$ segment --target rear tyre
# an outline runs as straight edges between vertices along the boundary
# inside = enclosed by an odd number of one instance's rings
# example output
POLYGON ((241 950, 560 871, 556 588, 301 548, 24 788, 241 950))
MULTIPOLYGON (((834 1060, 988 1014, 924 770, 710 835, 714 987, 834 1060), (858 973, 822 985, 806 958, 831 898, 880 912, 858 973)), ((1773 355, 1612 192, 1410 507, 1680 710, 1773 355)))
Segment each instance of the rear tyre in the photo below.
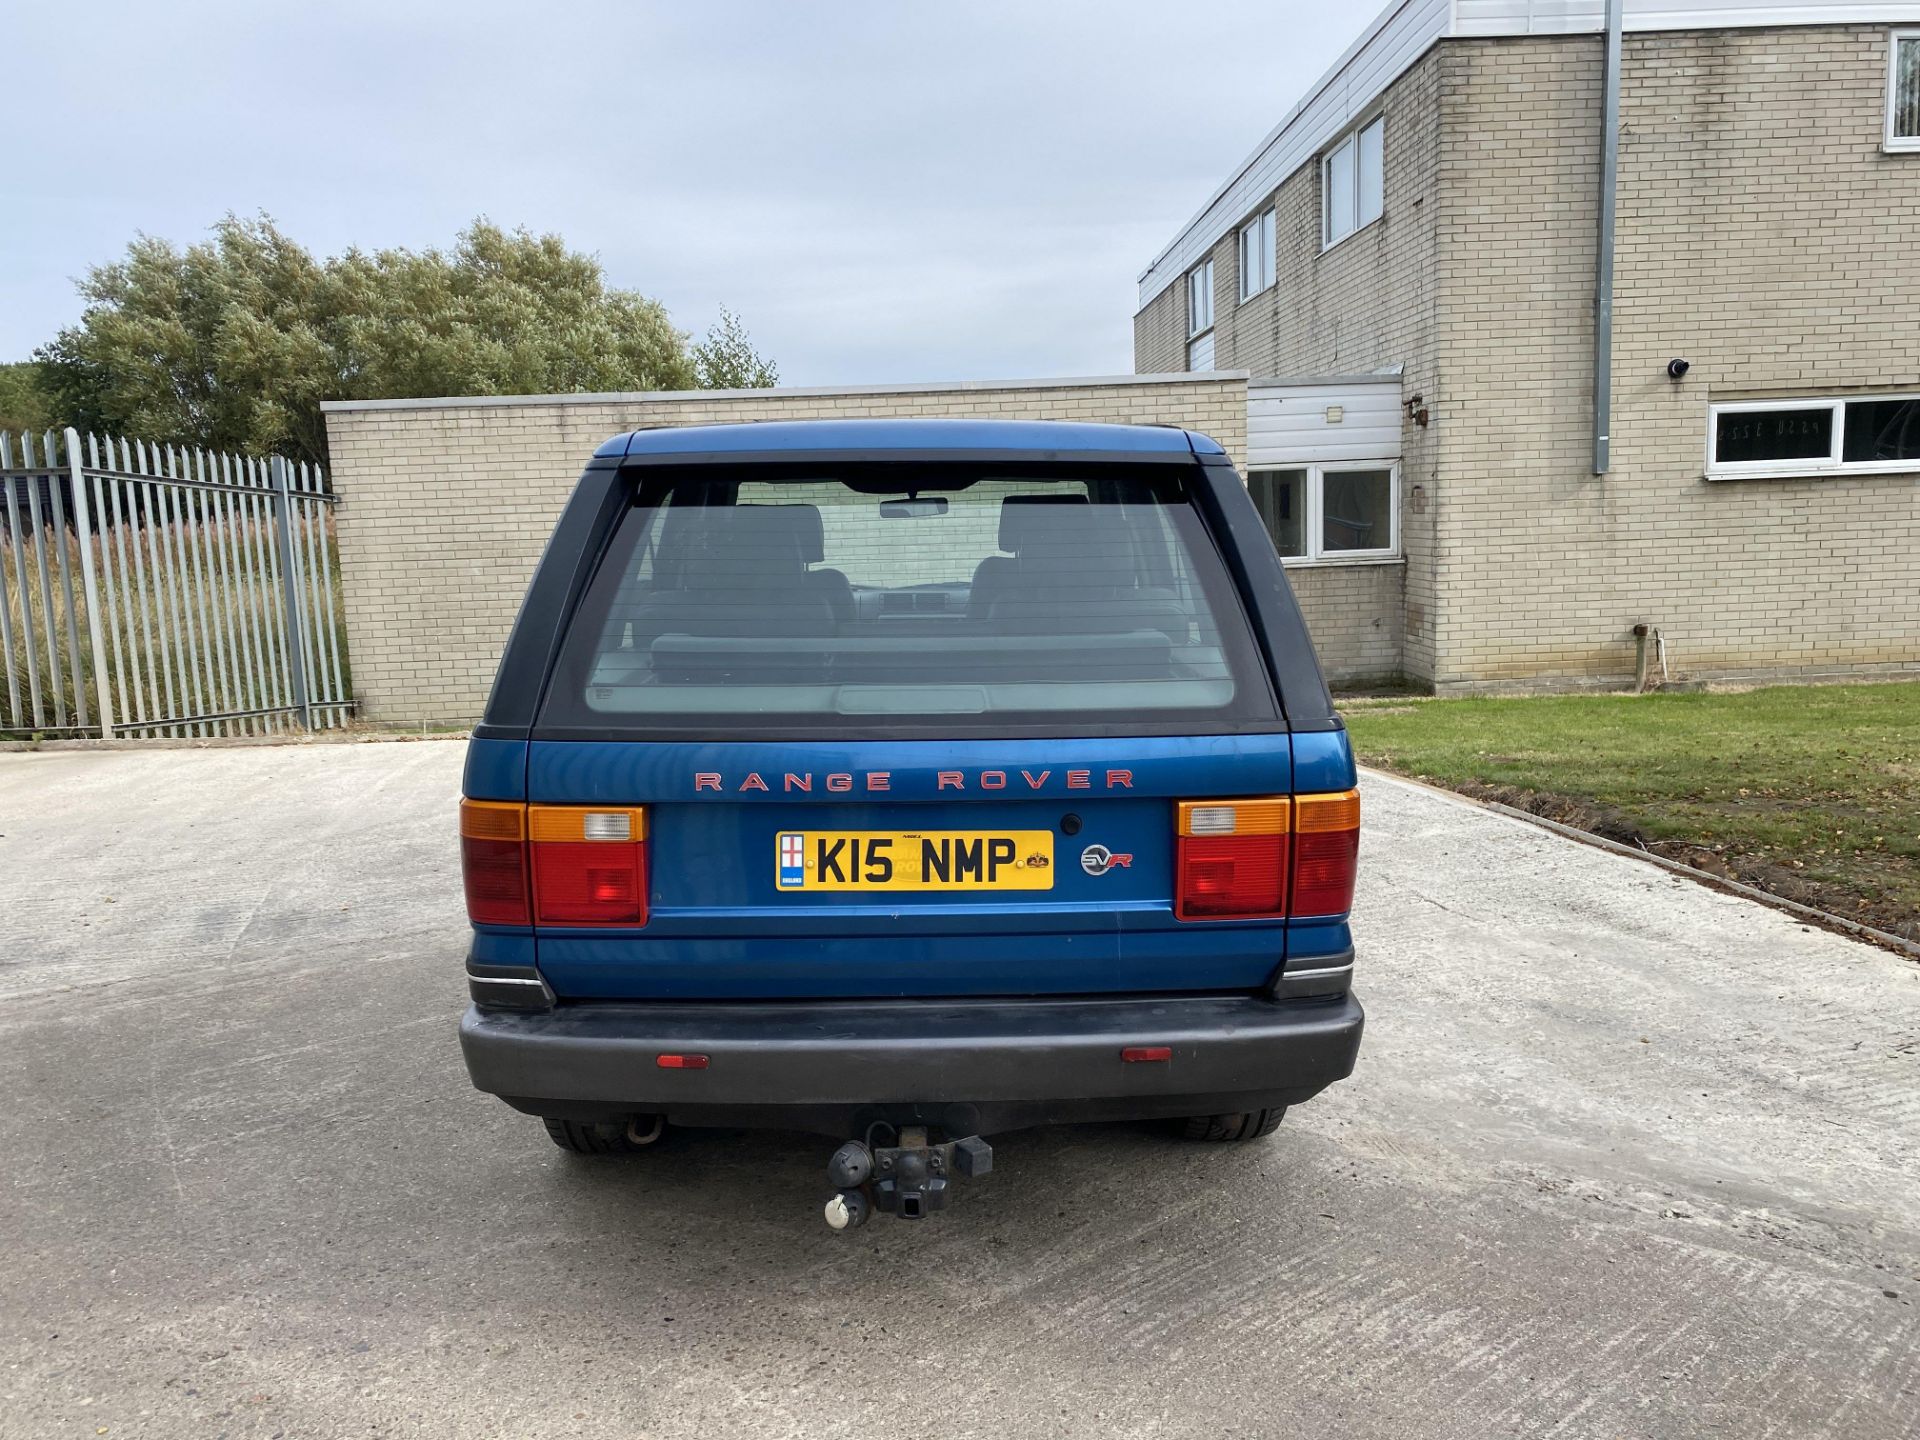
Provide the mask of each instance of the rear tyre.
POLYGON ((581 1122, 543 1116, 543 1123, 548 1136, 556 1146, 572 1153, 595 1156, 620 1156, 637 1154, 649 1148, 659 1136, 662 1128, 654 1117, 640 1116, 630 1124, 581 1122))
POLYGON ((1184 1138, 1196 1141, 1232 1143, 1254 1141, 1270 1135, 1278 1128, 1287 1107, 1281 1106, 1250 1111, 1208 1116, 1191 1117, 1184 1122, 1184 1138))

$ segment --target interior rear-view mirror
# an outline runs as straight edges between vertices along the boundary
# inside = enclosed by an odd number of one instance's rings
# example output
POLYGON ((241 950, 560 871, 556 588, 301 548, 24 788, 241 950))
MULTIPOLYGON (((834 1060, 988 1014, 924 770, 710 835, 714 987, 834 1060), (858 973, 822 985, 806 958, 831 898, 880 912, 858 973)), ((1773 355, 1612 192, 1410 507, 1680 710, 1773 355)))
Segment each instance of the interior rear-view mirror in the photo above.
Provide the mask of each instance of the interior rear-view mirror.
POLYGON ((942 496, 883 501, 880 508, 882 517, 888 519, 926 518, 945 514, 948 510, 948 500, 942 496))

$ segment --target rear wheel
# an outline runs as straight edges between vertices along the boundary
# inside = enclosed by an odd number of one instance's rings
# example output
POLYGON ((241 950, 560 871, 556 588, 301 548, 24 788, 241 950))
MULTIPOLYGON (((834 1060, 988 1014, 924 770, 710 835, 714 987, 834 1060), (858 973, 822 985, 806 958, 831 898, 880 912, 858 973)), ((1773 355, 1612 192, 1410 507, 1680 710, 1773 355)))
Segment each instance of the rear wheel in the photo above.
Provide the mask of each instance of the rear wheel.
POLYGON ((1245 1112, 1191 1117, 1184 1122, 1184 1139, 1217 1142, 1244 1142, 1260 1139, 1274 1133, 1284 1116, 1286 1107, 1280 1106, 1245 1112))
POLYGON ((543 1116, 543 1124, 550 1139, 558 1148, 582 1155, 613 1156, 636 1154, 650 1147, 659 1137, 664 1127, 659 1117, 636 1116, 626 1123, 590 1123, 543 1116))

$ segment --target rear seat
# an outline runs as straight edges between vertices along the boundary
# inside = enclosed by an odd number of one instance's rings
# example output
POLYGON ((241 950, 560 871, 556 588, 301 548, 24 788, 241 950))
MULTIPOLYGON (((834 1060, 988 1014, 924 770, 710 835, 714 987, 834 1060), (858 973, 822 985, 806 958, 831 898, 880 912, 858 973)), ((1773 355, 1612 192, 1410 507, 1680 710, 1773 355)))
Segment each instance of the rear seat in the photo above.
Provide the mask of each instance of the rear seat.
POLYGON ((968 615, 1008 634, 1108 634, 1156 631, 1175 641, 1187 638, 1189 615, 1171 590, 1126 583, 1136 573, 1135 540, 1127 515, 1117 506, 1091 506, 1083 496, 1011 496, 1002 502, 999 542, 1014 558, 991 557, 978 567, 968 615))
POLYGON ((807 568, 807 581, 827 602, 836 624, 845 626, 856 619, 856 605, 850 583, 842 571, 824 566, 825 552, 823 519, 818 505, 796 503, 777 507, 749 506, 744 508, 776 508, 798 512, 798 524, 802 537, 802 559, 807 568))
MULTIPOLYGON (((988 556, 976 566, 969 593, 967 615, 970 620, 989 620, 994 603, 1003 596, 1017 572, 1017 560, 1008 556, 988 556)), ((1002 500, 999 513, 998 549, 1017 553, 1023 536, 1021 516, 1031 506, 1086 506, 1089 502, 1084 494, 1061 493, 1008 496, 1002 500)))
POLYGON ((820 546, 821 518, 815 505, 723 506, 681 512, 684 518, 666 528, 656 564, 656 582, 674 586, 656 591, 638 606, 633 622, 635 648, 644 652, 659 635, 671 633, 711 636, 748 635, 831 635, 836 620, 830 575, 847 584, 840 572, 810 572, 806 557, 820 546))

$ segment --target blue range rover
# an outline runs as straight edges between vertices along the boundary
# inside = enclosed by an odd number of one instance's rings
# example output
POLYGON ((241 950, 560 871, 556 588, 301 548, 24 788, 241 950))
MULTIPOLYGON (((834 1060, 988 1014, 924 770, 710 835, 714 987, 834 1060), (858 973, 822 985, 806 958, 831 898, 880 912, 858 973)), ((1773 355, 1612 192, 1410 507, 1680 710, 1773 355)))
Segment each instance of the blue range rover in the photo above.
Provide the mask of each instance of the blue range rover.
POLYGON ((1252 1140, 1353 1067, 1362 1029, 1348 922, 1360 825, 1354 761, 1278 558, 1241 480, 1215 442, 1178 429, 1030 422, 868 419, 636 431, 603 444, 585 470, 535 572, 466 762, 461 824, 472 1001, 460 1033, 473 1084, 543 1121, 556 1144, 591 1155, 643 1149, 669 1124, 807 1128, 843 1142, 829 1162, 831 1224, 856 1226, 875 1210, 915 1218, 943 1206, 952 1183, 991 1166, 991 1133, 1049 1122, 1169 1118, 1199 1139, 1252 1140))

